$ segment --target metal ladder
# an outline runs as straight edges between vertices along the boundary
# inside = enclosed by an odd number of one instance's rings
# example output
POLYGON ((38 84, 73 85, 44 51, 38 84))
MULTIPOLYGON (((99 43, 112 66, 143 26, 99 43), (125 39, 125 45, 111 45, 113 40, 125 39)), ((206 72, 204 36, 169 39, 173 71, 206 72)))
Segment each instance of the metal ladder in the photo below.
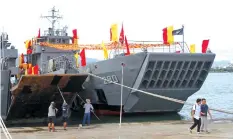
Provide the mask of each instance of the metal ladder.
POLYGON ((3 120, 1 116, 0 117, 0 122, 1 120, 0 124, 2 131, 3 129, 3 133, 4 133, 6 138, 8 139, 12 139, 12 138, 5 125, 3 120))

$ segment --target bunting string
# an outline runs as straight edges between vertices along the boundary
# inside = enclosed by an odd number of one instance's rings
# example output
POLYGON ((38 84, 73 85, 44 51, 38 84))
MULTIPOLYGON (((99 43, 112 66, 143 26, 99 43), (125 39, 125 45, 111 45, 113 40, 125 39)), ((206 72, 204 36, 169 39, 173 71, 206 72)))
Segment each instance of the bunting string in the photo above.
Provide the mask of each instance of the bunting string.
MULTIPOLYGON (((54 48, 62 50, 77 50, 81 49, 92 50, 101 50, 103 49, 102 44, 81 44, 77 45, 73 44, 54 44, 45 42, 41 42, 40 45, 42 46, 54 48)), ((169 47, 170 45, 171 44, 152 44, 136 43, 129 43, 129 48, 141 48, 158 47, 169 47)), ((107 50, 120 49, 124 49, 127 48, 123 45, 124 46, 119 46, 114 43, 106 43, 104 44, 107 50)), ((175 42, 171 45, 176 45, 180 43, 179 42, 175 42)))

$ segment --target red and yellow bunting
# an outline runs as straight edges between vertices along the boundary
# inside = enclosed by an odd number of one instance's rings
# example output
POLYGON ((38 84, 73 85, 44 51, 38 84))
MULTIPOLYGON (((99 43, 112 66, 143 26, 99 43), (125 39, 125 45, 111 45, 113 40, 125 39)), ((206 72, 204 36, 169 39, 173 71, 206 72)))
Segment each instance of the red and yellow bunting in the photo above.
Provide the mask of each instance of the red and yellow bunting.
MULTIPOLYGON (((81 49, 92 50, 102 50, 103 48, 102 49, 102 44, 78 44, 80 45, 72 44, 53 44, 45 42, 41 42, 40 45, 42 46, 49 47, 62 50, 77 50, 81 49)), ((165 47, 163 46, 167 47, 171 45, 167 44, 151 44, 135 43, 129 43, 129 48, 141 48, 158 47, 165 47)), ((119 46, 115 43, 106 43, 104 44, 107 50, 120 49, 125 49, 125 46, 119 46)), ((173 45, 180 44, 177 42, 175 42, 173 45)))

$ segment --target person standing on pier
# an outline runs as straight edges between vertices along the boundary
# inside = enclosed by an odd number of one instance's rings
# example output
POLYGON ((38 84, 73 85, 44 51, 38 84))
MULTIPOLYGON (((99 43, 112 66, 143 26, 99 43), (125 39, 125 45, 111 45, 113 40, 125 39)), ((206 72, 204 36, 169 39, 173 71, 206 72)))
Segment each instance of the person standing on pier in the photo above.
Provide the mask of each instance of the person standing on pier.
POLYGON ((86 99, 86 102, 88 103, 85 103, 83 108, 85 108, 84 116, 82 124, 83 127, 84 125, 86 121, 86 119, 89 126, 90 124, 90 112, 94 110, 94 109, 90 101, 90 99, 86 99))
POLYGON ((206 99, 204 98, 202 99, 201 110, 201 131, 204 132, 204 131, 208 133, 210 132, 207 130, 208 122, 207 115, 207 111, 209 113, 211 120, 212 118, 212 116, 209 110, 209 108, 207 104, 206 103, 206 99))
POLYGON ((48 127, 49 133, 51 130, 51 126, 52 128, 53 133, 55 131, 54 122, 55 124, 56 114, 58 110, 55 106, 55 103, 52 101, 48 109, 48 120, 49 124, 48 122, 48 127))
POLYGON ((189 130, 190 130, 190 133, 192 133, 192 129, 194 129, 197 125, 197 133, 199 134, 200 133, 201 119, 200 115, 201 113, 201 100, 199 97, 196 101, 196 105, 195 103, 192 109, 192 119, 194 120, 194 124, 191 126, 189 130))
POLYGON ((69 108, 67 103, 64 101, 62 107, 62 117, 64 130, 66 130, 68 117, 68 111, 69 113, 68 109, 69 111, 68 107, 69 108))

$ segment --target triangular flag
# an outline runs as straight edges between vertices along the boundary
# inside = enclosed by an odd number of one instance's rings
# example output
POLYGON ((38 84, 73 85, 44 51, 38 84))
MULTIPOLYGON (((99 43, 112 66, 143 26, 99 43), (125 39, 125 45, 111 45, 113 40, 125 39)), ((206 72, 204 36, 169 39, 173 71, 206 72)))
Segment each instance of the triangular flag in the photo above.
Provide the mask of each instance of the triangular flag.
POLYGON ((130 55, 130 51, 127 39, 126 35, 125 38, 125 42, 126 48, 127 50, 126 55, 130 55))
POLYGON ((123 24, 122 22, 122 26, 119 38, 119 42, 121 43, 122 46, 124 43, 124 31, 123 24))
POLYGON ((85 52, 85 48, 82 48, 84 49, 80 52, 81 62, 81 66, 86 66, 86 59, 85 52))

